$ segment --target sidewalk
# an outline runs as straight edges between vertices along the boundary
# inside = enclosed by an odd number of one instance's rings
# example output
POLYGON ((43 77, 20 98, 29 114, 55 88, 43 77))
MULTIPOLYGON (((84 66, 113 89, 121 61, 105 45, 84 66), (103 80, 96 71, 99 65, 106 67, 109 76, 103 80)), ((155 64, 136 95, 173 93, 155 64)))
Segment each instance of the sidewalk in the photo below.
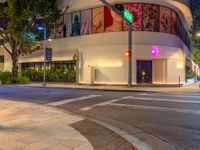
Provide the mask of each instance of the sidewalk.
MULTIPOLYGON (((110 91, 114 91, 131 92, 166 92, 195 92, 200 91, 200 86, 199 88, 200 82, 198 82, 193 84, 181 87, 135 87, 129 88, 126 86, 102 86, 94 85, 96 86, 84 85, 67 84, 63 83, 47 83, 47 87, 54 88, 61 88, 78 89, 96 90, 110 91)), ((43 84, 41 83, 32 83, 24 86, 35 87, 43 87, 43 84)))
POLYGON ((17 102, 5 100, 0 100, 1 103, 0 108, 0 150, 73 150, 92 150, 94 149, 90 142, 81 134, 73 128, 68 125, 84 120, 83 118, 68 114, 56 109, 46 106, 23 102, 17 102))

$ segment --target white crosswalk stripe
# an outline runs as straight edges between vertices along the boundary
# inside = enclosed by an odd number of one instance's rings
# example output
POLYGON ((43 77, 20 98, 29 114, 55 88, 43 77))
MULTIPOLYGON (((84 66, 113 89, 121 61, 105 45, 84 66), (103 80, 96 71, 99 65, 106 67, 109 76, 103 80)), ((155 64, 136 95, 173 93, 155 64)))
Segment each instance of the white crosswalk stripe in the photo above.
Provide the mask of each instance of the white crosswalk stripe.
POLYGON ((142 97, 138 97, 130 96, 125 99, 128 99, 138 100, 151 101, 155 101, 170 102, 185 103, 195 103, 193 104, 197 103, 195 104, 200 104, 200 99, 199 101, 197 100, 187 100, 173 99, 169 99, 155 98, 153 98, 149 97, 151 98, 144 97, 146 98, 142 97))
POLYGON ((177 97, 182 98, 180 97, 185 98, 195 98, 200 99, 200 95, 182 95, 168 94, 161 94, 163 95, 159 94, 146 94, 142 96, 152 96, 159 97, 163 96, 167 97, 165 96, 170 97, 177 97))
POLYGON ((74 98, 68 99, 59 101, 48 103, 45 105, 54 106, 58 106, 72 102, 80 101, 94 98, 99 97, 101 97, 101 95, 87 95, 89 96, 85 96, 74 98))
POLYGON ((108 104, 112 106, 127 107, 131 107, 135 109, 151 110, 156 111, 161 111, 174 112, 183 113, 187 113, 198 114, 199 116, 200 112, 200 111, 195 110, 183 109, 169 108, 161 107, 149 106, 137 105, 125 104, 111 103, 112 104, 108 104))

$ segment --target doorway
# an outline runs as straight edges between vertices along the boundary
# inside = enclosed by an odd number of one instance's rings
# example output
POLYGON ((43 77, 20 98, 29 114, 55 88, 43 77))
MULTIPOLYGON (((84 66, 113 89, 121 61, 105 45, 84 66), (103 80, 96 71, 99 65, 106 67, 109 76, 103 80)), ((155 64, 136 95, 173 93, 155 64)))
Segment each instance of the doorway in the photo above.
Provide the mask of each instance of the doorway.
POLYGON ((152 61, 150 60, 137 60, 137 83, 152 83, 152 61))

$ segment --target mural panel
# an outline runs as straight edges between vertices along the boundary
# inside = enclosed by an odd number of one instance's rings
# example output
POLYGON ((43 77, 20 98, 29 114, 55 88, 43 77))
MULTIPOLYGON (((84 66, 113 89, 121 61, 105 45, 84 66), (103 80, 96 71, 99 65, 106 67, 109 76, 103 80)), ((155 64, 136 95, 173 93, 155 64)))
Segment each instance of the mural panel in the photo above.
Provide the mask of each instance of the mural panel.
POLYGON ((76 13, 72 13, 72 36, 79 36, 80 34, 81 29, 81 25, 80 12, 74 12, 76 13))
POLYGON ((181 39, 182 37, 182 25, 181 21, 178 17, 177 15, 177 34, 181 39))
POLYGON ((104 31, 104 7, 100 7, 98 8, 94 8, 92 11, 92 33, 103 33, 104 31))
POLYGON ((105 20, 104 18, 105 26, 105 32, 111 32, 118 31, 122 31, 122 18, 114 12, 108 8, 106 6, 105 8, 105 20))
POLYGON ((61 17, 61 19, 56 23, 55 28, 55 38, 63 38, 63 34, 64 22, 63 17, 61 17))
MULTIPOLYGON (((137 31, 141 31, 142 29, 142 4, 138 4, 130 3, 128 4, 124 4, 124 5, 128 11, 132 13, 134 17, 133 18, 132 30, 137 31)), ((128 31, 128 25, 126 21, 124 19, 123 22, 123 29, 124 31, 128 31)))
POLYGON ((160 32, 171 33, 171 9, 170 9, 166 7, 160 6, 160 32))
POLYGON ((143 30, 146 31, 153 31, 158 32, 159 30, 159 7, 158 5, 150 4, 143 4, 143 30))
POLYGON ((65 28, 65 33, 66 37, 70 37, 72 32, 72 24, 71 19, 72 21, 71 14, 66 14, 64 17, 64 25, 66 29, 65 28))
POLYGON ((92 10, 90 8, 89 10, 85 10, 81 12, 81 35, 87 35, 91 34, 91 25, 92 21, 91 23, 92 19, 92 15, 91 17, 92 10))
POLYGON ((172 18, 171 22, 172 28, 171 26, 172 30, 172 34, 177 35, 177 19, 176 12, 174 11, 172 11, 172 18))

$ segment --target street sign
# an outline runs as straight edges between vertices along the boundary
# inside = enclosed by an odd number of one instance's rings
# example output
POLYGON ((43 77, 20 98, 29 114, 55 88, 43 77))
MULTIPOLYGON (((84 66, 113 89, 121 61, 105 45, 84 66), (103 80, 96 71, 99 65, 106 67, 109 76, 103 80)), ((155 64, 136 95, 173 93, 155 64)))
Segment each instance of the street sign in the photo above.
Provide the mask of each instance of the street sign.
POLYGON ((48 61, 52 61, 52 48, 46 48, 46 60, 48 61))
POLYGON ((123 17, 128 21, 130 22, 128 23, 133 23, 133 17, 132 13, 131 13, 125 8, 123 12, 123 17))

